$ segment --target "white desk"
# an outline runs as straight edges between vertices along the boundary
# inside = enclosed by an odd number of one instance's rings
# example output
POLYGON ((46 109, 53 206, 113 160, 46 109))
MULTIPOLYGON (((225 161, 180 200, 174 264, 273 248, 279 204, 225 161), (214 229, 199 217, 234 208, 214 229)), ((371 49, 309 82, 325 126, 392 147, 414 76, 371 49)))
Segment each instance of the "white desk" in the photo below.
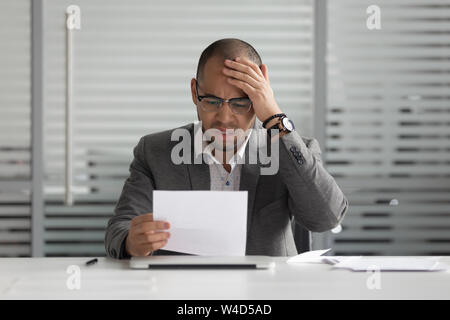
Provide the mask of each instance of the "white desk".
MULTIPOLYGON (((368 289, 366 283, 371 273, 333 269, 330 265, 316 264, 288 265, 285 258, 267 258, 276 261, 276 268, 271 270, 128 270, 128 261, 119 261, 100 257, 97 264, 90 266, 83 265, 92 258, 0 258, 0 299, 217 299, 401 299, 450 299, 450 271, 436 272, 381 272, 381 289, 368 289), (79 265, 81 272, 81 290, 68 290, 66 283, 69 275, 66 271, 69 265, 79 265)), ((450 264, 450 257, 443 257, 441 261, 450 264)))

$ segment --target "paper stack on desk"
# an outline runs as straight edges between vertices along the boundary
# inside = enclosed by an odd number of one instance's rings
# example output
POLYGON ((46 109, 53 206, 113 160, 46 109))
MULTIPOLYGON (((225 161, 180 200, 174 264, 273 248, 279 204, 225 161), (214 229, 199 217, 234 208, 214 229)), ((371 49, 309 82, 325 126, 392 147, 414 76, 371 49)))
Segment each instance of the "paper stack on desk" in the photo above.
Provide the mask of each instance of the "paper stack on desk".
POLYGON ((334 268, 338 268, 349 269, 353 271, 369 271, 367 270, 380 271, 439 271, 446 270, 447 266, 439 262, 440 257, 424 257, 402 256, 379 256, 375 257, 346 257, 346 259, 338 260, 338 262, 334 264, 334 268))
POLYGON ((192 254, 210 256, 245 256, 247 229, 247 205, 248 191, 153 191, 153 198, 154 220, 161 220, 168 221, 171 225, 169 231, 171 235, 167 244, 161 249, 192 254))
POLYGON ((354 271, 366 271, 370 270, 387 271, 441 271, 450 269, 448 266, 439 261, 441 257, 426 257, 404 256, 331 256, 322 256, 331 249, 325 249, 306 252, 288 259, 287 263, 291 264, 314 263, 323 263, 333 265, 333 268, 340 269, 348 269, 354 271))

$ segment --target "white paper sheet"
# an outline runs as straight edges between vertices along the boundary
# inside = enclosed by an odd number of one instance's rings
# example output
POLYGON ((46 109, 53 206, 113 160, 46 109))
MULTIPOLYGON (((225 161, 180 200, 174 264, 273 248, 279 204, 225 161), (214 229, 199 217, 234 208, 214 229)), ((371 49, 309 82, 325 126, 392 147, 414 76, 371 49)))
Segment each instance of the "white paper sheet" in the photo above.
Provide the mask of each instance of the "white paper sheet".
POLYGON ((163 249, 185 253, 209 256, 245 256, 247 225, 247 211, 248 191, 153 191, 153 210, 154 220, 161 220, 168 221, 171 225, 169 231, 171 236, 163 249))

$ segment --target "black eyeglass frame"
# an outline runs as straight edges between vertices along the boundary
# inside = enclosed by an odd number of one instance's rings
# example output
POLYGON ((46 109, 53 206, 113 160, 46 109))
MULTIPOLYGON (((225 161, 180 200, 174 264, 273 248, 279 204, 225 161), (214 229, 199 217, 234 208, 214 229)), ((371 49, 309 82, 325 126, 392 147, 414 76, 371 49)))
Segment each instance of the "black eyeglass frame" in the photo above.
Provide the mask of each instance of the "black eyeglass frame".
POLYGON ((249 109, 244 112, 240 113, 236 113, 234 108, 230 108, 234 114, 245 114, 249 112, 252 108, 253 105, 251 100, 248 98, 239 98, 223 99, 212 95, 208 95, 200 96, 198 93, 198 82, 199 81, 195 80, 196 84, 196 93, 198 101, 200 102, 205 98, 211 98, 215 99, 220 103, 217 108, 217 110, 211 111, 205 110, 202 106, 202 109, 206 112, 216 112, 222 107, 224 102, 228 102, 231 107, 231 103, 237 101, 250 101, 250 104, 248 108, 249 109))

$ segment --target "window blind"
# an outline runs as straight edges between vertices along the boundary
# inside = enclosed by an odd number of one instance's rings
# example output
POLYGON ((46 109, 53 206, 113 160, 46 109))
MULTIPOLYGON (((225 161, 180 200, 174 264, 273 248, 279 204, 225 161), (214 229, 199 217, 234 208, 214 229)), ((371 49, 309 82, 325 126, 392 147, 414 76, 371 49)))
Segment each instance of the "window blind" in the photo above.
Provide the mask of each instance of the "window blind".
POLYGON ((236 37, 251 43, 258 51, 268 66, 272 86, 280 106, 294 121, 304 135, 312 134, 313 0, 251 1, 232 0, 225 3, 202 0, 188 1, 154 1, 82 0, 75 2, 81 9, 81 30, 74 31, 73 42, 74 72, 73 76, 74 94, 74 205, 70 207, 63 205, 64 167, 65 61, 65 9, 73 1, 47 0, 44 4, 44 60, 45 78, 44 93, 45 199, 44 247, 45 255, 104 255, 104 230, 128 173, 133 148, 142 135, 176 127, 196 120, 195 107, 192 102, 189 81, 195 76, 197 61, 203 49, 219 38, 236 37))
POLYGON ((450 254, 450 72, 450 5, 448 1, 430 0, 382 0, 375 2, 381 8, 381 30, 369 30, 366 26, 366 8, 375 3, 369 1, 329 1, 328 14, 328 98, 326 140, 326 166, 349 198, 350 206, 348 214, 342 225, 342 232, 334 236, 334 249, 336 254, 419 255, 450 254))
POLYGON ((31 251, 30 241, 31 237, 30 228, 30 143, 31 99, 30 74, 31 70, 30 57, 30 21, 31 13, 30 2, 26 0, 0 1, 0 126, 0 256, 29 256, 31 251))

